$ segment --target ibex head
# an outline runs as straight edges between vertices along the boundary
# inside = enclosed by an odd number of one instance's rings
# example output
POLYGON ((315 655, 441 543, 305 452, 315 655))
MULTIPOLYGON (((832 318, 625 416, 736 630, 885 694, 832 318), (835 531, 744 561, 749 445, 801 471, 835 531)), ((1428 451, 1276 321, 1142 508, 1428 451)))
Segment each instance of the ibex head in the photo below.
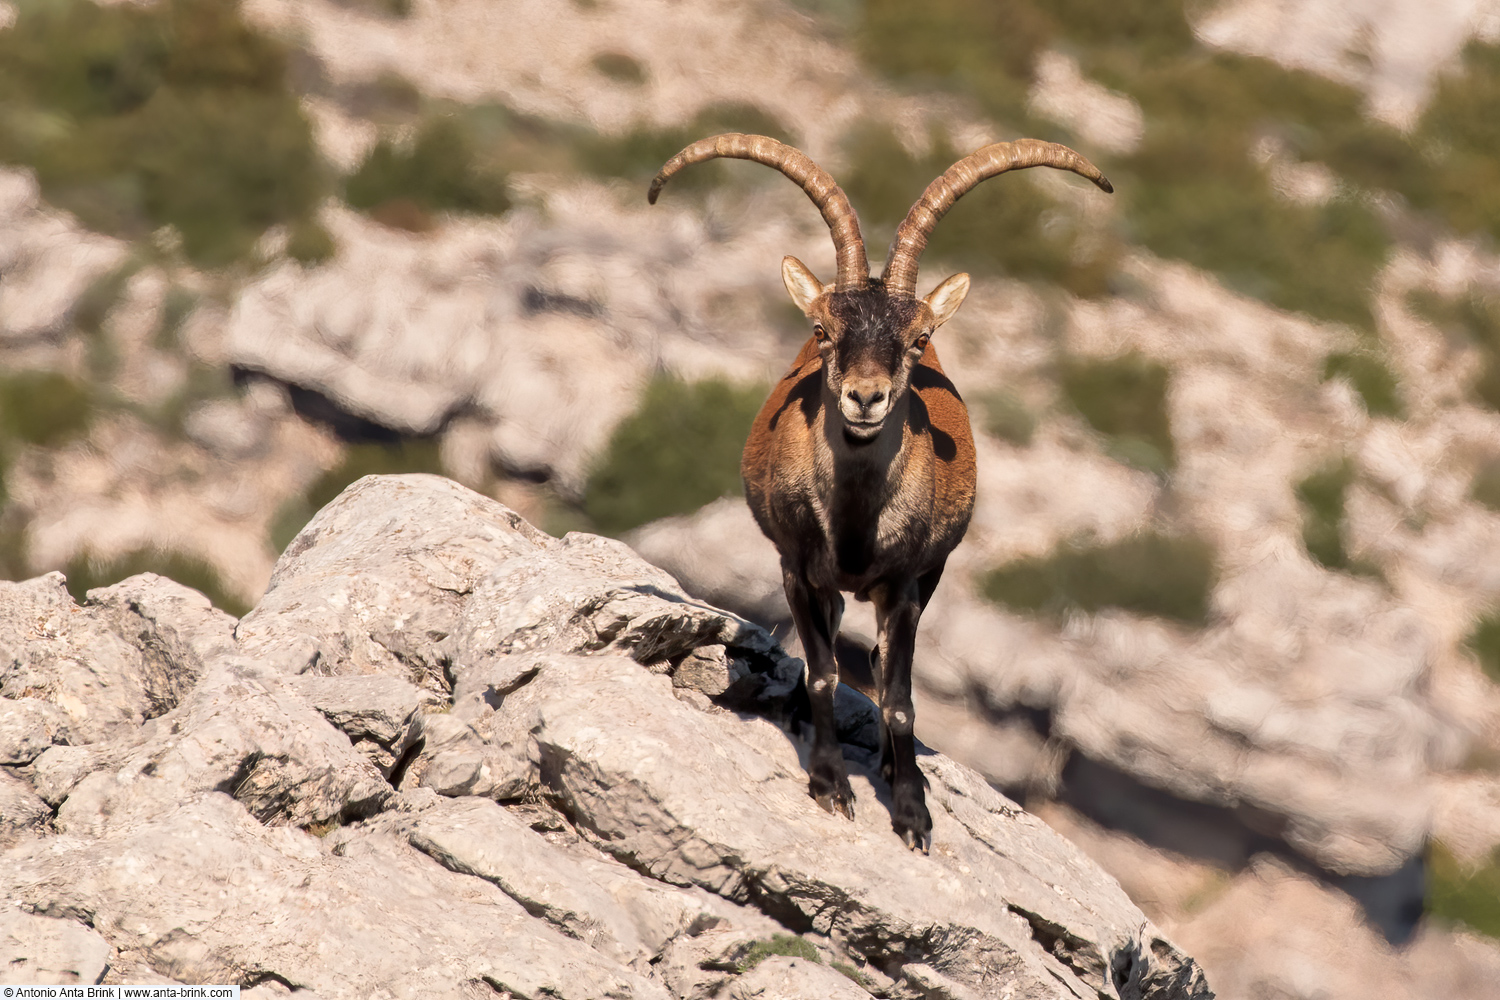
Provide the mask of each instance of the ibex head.
POLYGON ((825 382, 843 417, 845 438, 853 444, 875 440, 893 406, 907 390, 912 369, 925 352, 932 333, 956 312, 969 290, 969 275, 960 273, 950 277, 924 299, 889 294, 880 280, 869 280, 865 287, 849 291, 838 291, 835 284, 824 285, 794 256, 783 259, 782 276, 792 300, 813 323, 813 335, 822 357, 825 382))
POLYGON ((666 181, 685 166, 719 157, 750 159, 777 168, 800 185, 818 207, 834 238, 838 271, 834 282, 824 286, 806 266, 790 255, 783 260, 783 280, 794 303, 812 320, 826 382, 843 418, 845 438, 855 445, 878 437, 889 414, 909 388, 910 375, 935 330, 954 315, 966 297, 970 282, 968 274, 952 275, 921 300, 915 294, 919 259, 936 224, 958 199, 982 181, 1009 170, 1042 165, 1074 171, 1110 193, 1113 187, 1096 167, 1075 151, 1061 145, 1028 139, 989 145, 955 163, 927 188, 901 223, 888 253, 883 278, 871 279, 857 216, 841 188, 806 155, 769 137, 732 133, 697 141, 669 160, 652 182, 648 198, 653 205, 666 181))

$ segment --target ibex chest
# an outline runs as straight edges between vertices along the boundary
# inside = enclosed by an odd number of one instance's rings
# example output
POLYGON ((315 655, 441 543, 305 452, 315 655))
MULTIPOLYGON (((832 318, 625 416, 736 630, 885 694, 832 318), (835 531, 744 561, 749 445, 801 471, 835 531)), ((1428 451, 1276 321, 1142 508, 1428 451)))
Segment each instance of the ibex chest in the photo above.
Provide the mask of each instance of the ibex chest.
POLYGON ((827 585, 858 593, 889 576, 942 557, 935 514, 937 491, 930 462, 910 440, 910 431, 897 426, 904 438, 854 447, 836 445, 819 450, 806 496, 787 498, 788 527, 798 535, 796 546, 808 571, 827 585))

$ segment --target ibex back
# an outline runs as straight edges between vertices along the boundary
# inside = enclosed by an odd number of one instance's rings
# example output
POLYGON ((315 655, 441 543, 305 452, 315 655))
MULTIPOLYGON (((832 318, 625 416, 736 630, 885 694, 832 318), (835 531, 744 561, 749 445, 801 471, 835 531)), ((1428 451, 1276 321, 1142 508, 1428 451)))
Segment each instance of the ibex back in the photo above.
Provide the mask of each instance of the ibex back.
POLYGON ((929 849, 932 823, 916 761, 911 676, 917 624, 972 516, 976 482, 975 453, 967 411, 929 341, 935 330, 953 316, 969 291, 969 275, 952 275, 921 300, 915 294, 918 261, 934 227, 955 201, 979 182, 1008 170, 1043 165, 1072 170, 1111 192, 1108 180, 1082 156, 1063 146, 1031 140, 993 144, 961 160, 930 185, 899 226, 881 279, 871 279, 856 214, 834 180, 800 151, 764 136, 728 134, 698 141, 669 160, 650 186, 652 204, 669 177, 688 165, 721 156, 753 160, 779 169, 806 191, 831 229, 837 257, 837 279, 826 286, 793 256, 783 259, 782 276, 793 301, 813 323, 812 334, 758 415, 745 448, 741 468, 750 509, 780 553, 786 594, 805 653, 814 737, 810 757, 810 794, 823 808, 852 817, 854 797, 835 730, 833 708, 839 673, 833 651, 847 591, 875 605, 880 638, 871 659, 882 719, 882 776, 891 784, 893 828, 911 848, 929 849))

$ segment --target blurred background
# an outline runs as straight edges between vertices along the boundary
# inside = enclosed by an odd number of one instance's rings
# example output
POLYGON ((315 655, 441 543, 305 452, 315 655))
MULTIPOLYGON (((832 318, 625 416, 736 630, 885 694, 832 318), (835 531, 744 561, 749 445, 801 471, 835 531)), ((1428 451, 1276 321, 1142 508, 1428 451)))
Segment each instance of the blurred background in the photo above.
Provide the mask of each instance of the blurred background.
MULTIPOLYGON (((648 208, 645 182, 689 140, 726 130, 764 132, 800 146, 838 177, 860 212, 874 266, 910 202, 954 159, 989 141, 1027 135, 1070 143, 1101 164, 1119 192, 1110 198, 1070 176, 1032 171, 978 187, 937 228, 918 293, 957 269, 975 274, 974 294, 936 343, 973 416, 982 467, 976 519, 924 621, 917 665, 918 735, 975 768, 1092 854, 1233 1000, 1500 997, 1500 42, 1496 0, 803 0, 159 0, 0 0, 0 579, 63 570, 75 595, 146 569, 180 579, 240 615, 263 593, 278 554, 319 507, 365 473, 440 472, 502 501, 554 534, 583 529, 623 537, 703 596, 790 636, 774 553, 739 500, 738 454, 753 413, 808 333, 778 279, 787 252, 831 278, 833 246, 812 204, 776 172, 744 162, 694 167, 648 208)), ((875 631, 866 607, 851 606, 841 655, 856 666, 875 631)))

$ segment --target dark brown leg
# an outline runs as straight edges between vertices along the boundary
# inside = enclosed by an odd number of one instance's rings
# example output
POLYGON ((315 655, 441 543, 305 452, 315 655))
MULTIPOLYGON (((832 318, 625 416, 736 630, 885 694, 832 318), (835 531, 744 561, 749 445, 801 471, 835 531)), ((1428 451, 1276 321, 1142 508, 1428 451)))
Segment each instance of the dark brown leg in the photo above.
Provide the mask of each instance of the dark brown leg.
POLYGON ((810 795, 828 812, 839 812, 852 820, 854 796, 848 780, 843 754, 836 733, 834 702, 839 677, 833 646, 845 605, 839 591, 814 588, 798 573, 784 568, 784 586, 797 631, 803 645, 808 667, 807 684, 814 734, 809 770, 810 795))
POLYGON ((932 821, 925 803, 925 782, 915 760, 914 711, 911 694, 911 675, 916 631, 924 605, 937 582, 909 580, 885 586, 872 593, 881 627, 880 646, 881 673, 880 704, 884 738, 882 742, 882 774, 891 785, 893 828, 909 848, 930 850, 932 821))

